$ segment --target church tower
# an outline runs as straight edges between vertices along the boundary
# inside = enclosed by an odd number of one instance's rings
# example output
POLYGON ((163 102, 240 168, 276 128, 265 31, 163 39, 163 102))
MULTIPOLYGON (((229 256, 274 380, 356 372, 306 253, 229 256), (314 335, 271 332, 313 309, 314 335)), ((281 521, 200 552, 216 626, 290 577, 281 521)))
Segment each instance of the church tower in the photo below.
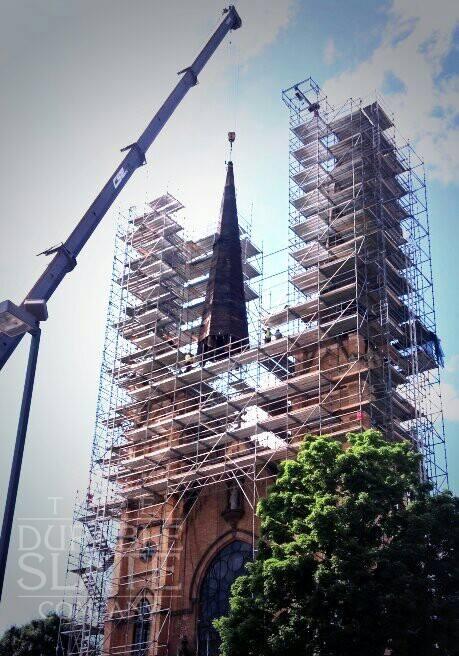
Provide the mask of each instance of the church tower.
POLYGON ((235 352, 248 346, 249 339, 244 289, 241 246, 236 201, 236 194, 234 180, 233 164, 230 160, 227 165, 227 175, 222 199, 218 232, 215 239, 210 267, 201 327, 198 340, 198 353, 214 359, 224 357, 228 346, 235 352))
POLYGON ((444 442, 438 388, 442 351, 436 332, 430 261, 429 231, 422 164, 409 145, 394 137, 394 123, 379 98, 371 102, 350 99, 341 107, 331 107, 310 78, 283 92, 290 118, 290 169, 288 266, 264 279, 261 253, 237 212, 233 162, 228 162, 218 229, 198 238, 186 233, 182 203, 167 193, 119 221, 88 493, 75 513, 82 528, 69 560, 69 579, 76 580, 69 621, 61 629, 69 641, 67 655, 106 656, 217 656, 220 643, 212 621, 227 612, 230 585, 256 554, 258 535, 257 504, 273 481, 280 461, 294 457, 306 433, 329 435, 346 445, 347 433, 378 427, 389 440, 409 440, 424 456, 423 476, 439 490, 445 485, 444 442))
POLYGON ((90 593, 89 603, 94 624, 87 624, 81 635, 73 629, 70 653, 81 653, 85 645, 97 646, 102 654, 134 654, 141 656, 188 654, 217 654, 219 641, 212 621, 227 612, 230 586, 254 555, 257 529, 252 512, 259 497, 266 493, 266 481, 273 477, 273 465, 265 461, 266 474, 254 485, 253 469, 255 444, 251 440, 257 413, 249 420, 249 409, 256 397, 257 349, 251 350, 247 307, 258 303, 258 295, 250 281, 260 279, 257 264, 260 252, 238 220, 233 161, 228 163, 217 231, 194 241, 185 236, 181 218, 182 204, 168 193, 149 204, 144 213, 132 217, 120 230, 118 243, 128 260, 114 274, 111 308, 116 315, 108 322, 116 337, 111 344, 113 361, 102 374, 110 377, 122 394, 100 420, 103 432, 114 440, 109 450, 96 451, 94 457, 103 472, 96 492, 94 484, 84 504, 87 552, 81 551, 74 570, 90 593), (97 508, 99 495, 105 495, 105 503, 97 508))

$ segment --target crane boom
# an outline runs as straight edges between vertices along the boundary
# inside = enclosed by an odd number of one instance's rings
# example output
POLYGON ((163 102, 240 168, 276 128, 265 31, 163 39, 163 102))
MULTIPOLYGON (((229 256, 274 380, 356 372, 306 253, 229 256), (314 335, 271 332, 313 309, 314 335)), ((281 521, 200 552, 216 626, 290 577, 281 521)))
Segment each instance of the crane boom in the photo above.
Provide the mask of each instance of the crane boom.
MULTIPOLYGON (((224 18, 191 65, 179 72, 181 78, 136 142, 126 147, 127 153, 121 162, 65 242, 61 245, 44 253, 55 256, 30 291, 25 300, 41 300, 48 301, 65 276, 76 266, 76 258, 100 222, 114 202, 136 169, 145 164, 145 154, 189 90, 196 85, 198 76, 229 31, 237 29, 242 25, 241 20, 234 6, 230 5, 224 12, 224 18)), ((0 334, 0 369, 2 368, 20 341, 22 336, 10 337, 5 334, 0 334)))

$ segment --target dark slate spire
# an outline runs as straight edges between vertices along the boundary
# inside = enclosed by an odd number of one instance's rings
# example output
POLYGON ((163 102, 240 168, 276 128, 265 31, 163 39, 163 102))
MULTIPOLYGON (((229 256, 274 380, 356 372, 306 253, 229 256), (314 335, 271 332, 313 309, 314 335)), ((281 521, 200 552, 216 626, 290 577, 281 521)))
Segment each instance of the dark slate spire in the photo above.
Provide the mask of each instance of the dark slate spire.
POLYGON ((242 262, 242 255, 239 231, 233 169, 233 163, 228 161, 226 181, 221 205, 219 230, 214 243, 206 294, 198 343, 198 353, 212 359, 224 356, 227 351, 226 346, 231 343, 231 351, 242 350, 248 343, 248 327, 245 301, 242 262))

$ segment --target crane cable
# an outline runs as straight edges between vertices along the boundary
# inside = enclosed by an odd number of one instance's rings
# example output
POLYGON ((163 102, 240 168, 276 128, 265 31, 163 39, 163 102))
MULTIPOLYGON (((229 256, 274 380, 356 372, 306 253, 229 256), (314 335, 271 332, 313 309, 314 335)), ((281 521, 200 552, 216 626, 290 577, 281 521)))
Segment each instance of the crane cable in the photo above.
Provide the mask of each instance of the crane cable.
MULTIPOLYGON (((240 71, 240 51, 238 47, 233 41, 233 36, 231 33, 228 43, 228 68, 230 72, 230 81, 228 84, 227 105, 228 109, 227 114, 229 123, 228 127, 237 134, 238 120, 239 83, 240 71)), ((230 160, 232 156, 232 143, 230 143, 230 160)))

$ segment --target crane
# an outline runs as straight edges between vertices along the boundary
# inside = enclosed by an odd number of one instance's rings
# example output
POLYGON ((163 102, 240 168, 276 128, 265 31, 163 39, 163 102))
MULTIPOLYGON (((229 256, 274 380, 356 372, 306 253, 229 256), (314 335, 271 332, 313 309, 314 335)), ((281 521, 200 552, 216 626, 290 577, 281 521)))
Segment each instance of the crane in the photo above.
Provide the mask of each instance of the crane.
MULTIPOLYGON (((243 24, 234 6, 230 5, 224 12, 224 18, 191 65, 178 72, 182 77, 150 122, 137 141, 123 148, 127 153, 123 159, 65 242, 58 246, 44 251, 44 255, 55 255, 51 262, 24 299, 21 309, 26 310, 38 321, 46 319, 46 310, 44 306, 65 277, 76 265, 76 258, 94 231, 125 186, 136 169, 144 164, 146 153, 189 90, 198 83, 198 76, 229 31, 238 29, 243 24)), ((15 312, 25 318, 25 313, 16 311, 10 301, 9 306, 1 308, 9 314, 4 321, 0 320, 0 369, 3 367, 19 343, 24 333, 18 335, 8 334, 8 320, 12 321, 15 312)))
POLYGON ((40 339, 40 322, 48 318, 47 303, 67 274, 75 268, 79 254, 136 169, 145 164, 146 153, 187 93, 198 81, 198 76, 228 33, 241 27, 242 21, 234 6, 230 4, 223 12, 223 19, 191 65, 178 72, 181 78, 137 140, 121 150, 127 153, 65 242, 42 253, 53 258, 20 305, 16 305, 9 300, 0 303, 0 370, 4 366, 26 333, 32 336, 11 471, 0 541, 0 599, 2 590, 23 454, 40 339))

